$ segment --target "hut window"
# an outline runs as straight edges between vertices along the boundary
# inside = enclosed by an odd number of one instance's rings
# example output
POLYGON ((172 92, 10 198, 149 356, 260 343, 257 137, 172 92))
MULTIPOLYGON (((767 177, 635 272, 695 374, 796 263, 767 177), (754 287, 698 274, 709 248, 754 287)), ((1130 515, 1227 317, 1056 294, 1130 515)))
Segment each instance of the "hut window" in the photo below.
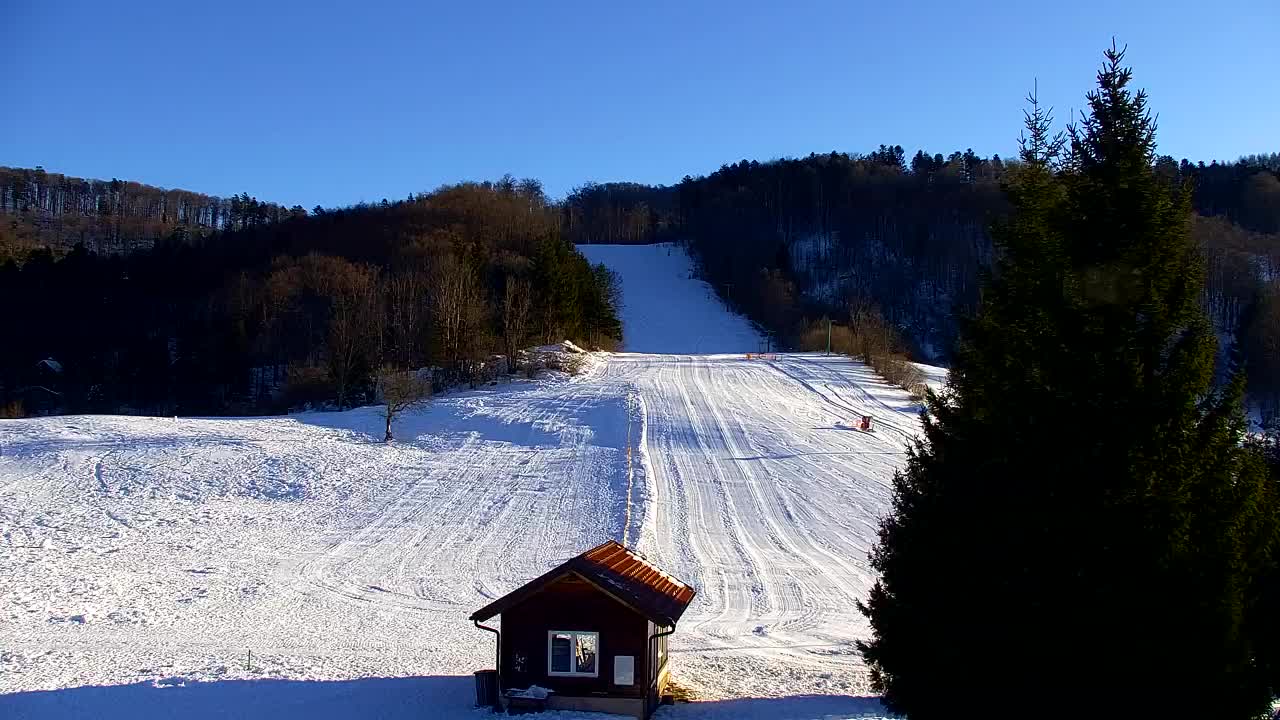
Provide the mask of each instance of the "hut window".
POLYGON ((592 632, 562 631, 550 631, 548 635, 548 674, 558 676, 575 676, 598 677, 598 656, 599 638, 598 633, 592 632))

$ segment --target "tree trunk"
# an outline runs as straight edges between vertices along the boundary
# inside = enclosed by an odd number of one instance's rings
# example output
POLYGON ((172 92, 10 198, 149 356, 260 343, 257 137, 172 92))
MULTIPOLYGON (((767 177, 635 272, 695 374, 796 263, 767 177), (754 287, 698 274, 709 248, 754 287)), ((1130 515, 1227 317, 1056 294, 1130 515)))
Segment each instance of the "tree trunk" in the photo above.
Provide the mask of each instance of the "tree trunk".
POLYGON ((387 412, 385 417, 386 421, 386 425, 384 441, 389 443, 393 440, 392 429, 392 425, 393 413, 387 412))

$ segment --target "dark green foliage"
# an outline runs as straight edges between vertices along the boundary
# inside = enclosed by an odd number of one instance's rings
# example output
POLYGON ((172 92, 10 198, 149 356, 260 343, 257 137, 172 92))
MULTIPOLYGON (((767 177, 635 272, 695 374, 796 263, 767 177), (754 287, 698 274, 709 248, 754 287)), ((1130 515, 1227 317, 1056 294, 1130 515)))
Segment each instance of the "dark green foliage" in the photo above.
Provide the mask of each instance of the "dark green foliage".
POLYGON ((905 150, 899 145, 888 146, 881 144, 877 150, 872 152, 868 158, 871 162, 886 166, 897 170, 904 173, 907 169, 905 159, 905 150))
POLYGON ((1277 685, 1274 619, 1280 612, 1263 588, 1278 545, 1276 488, 1258 453, 1244 446, 1243 374, 1214 390, 1215 340, 1200 305, 1202 268, 1188 229, 1189 193, 1153 172, 1155 127, 1142 92, 1133 93, 1119 52, 1111 50, 1089 101, 1089 114, 1071 133, 1068 149, 1048 133, 1049 117, 1033 104, 1020 165, 1007 185, 1014 212, 993 233, 999 256, 977 314, 964 323, 948 390, 929 397, 924 440, 912 450, 907 468, 895 480, 894 513, 884 521, 872 563, 883 575, 863 609, 873 624, 875 639, 860 646, 890 707, 913 718, 949 718, 981 692, 983 717, 1254 717, 1265 710, 1277 685))
POLYGON ((546 329, 545 340, 549 342, 567 337, 584 340, 594 345, 612 345, 622 338, 621 324, 617 317, 617 280, 609 270, 602 265, 593 266, 567 242, 558 239, 544 243, 540 248, 535 264, 536 287, 541 288, 546 297, 544 325, 546 329))
POLYGON ((1274 282, 1267 287, 1259 288, 1254 301, 1240 319, 1240 337, 1245 356, 1251 396, 1259 410, 1264 423, 1280 432, 1280 282, 1274 282))
MULTIPOLYGON (((1265 563, 1261 587, 1257 600, 1256 612, 1260 622, 1254 632, 1259 645, 1259 662, 1267 676, 1271 679, 1273 691, 1280 686, 1280 550, 1274 550, 1265 563)), ((1270 471, 1273 488, 1280 487, 1280 413, 1265 417, 1263 432, 1252 437, 1249 444, 1264 457, 1270 471)))

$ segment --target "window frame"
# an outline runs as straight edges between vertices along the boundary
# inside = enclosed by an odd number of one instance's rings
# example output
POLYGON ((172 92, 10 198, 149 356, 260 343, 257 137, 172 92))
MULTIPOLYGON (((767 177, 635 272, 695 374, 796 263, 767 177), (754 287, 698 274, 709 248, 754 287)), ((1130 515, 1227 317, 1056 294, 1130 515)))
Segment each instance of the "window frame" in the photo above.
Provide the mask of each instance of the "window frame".
POLYGON ((554 677, 565 677, 598 678, 601 664, 600 635, 599 631, 557 630, 548 630, 547 635, 547 675, 554 677), (576 649, 578 636, 593 636, 595 645, 595 655, 594 670, 590 672, 577 672, 577 658, 576 649), (553 643, 556 635, 570 635, 570 663, 571 671, 565 672, 553 670, 553 643))

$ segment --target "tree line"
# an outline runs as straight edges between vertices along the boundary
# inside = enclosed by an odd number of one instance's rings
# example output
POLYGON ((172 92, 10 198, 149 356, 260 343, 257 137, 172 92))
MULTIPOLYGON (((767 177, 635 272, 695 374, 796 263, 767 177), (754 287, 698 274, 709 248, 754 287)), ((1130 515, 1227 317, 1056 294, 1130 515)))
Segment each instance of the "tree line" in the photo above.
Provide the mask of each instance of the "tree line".
MULTIPOLYGON (((998 257, 989 227, 1011 211, 1004 188, 1020 158, 981 157, 969 149, 944 155, 919 151, 909 159, 901 145, 882 145, 867 154, 830 153, 762 162, 742 160, 703 177, 685 177, 678 185, 653 187, 622 183, 582 186, 565 199, 566 232, 576 243, 681 241, 690 247, 704 276, 726 302, 775 334, 783 347, 797 347, 814 320, 825 317, 851 322, 849 308, 876 306, 918 359, 947 363, 958 336, 955 311, 971 311, 978 306, 982 278, 998 257)), ((1220 335, 1240 339, 1249 368, 1251 401, 1271 414, 1280 413, 1280 198, 1280 153, 1247 156, 1233 163, 1176 161, 1168 156, 1152 157, 1152 170, 1169 183, 1192 187, 1192 235, 1207 265, 1202 301, 1220 335)))
MULTIPOLYGON (((268 271, 278 254, 296 260, 313 253, 379 269, 378 283, 405 282, 391 276, 421 260, 405 248, 428 246, 427 256, 470 257, 466 270, 479 276, 487 311, 483 322, 448 313, 432 331, 433 353, 460 354, 455 327, 486 324, 486 344, 509 355, 519 328, 504 326, 499 307, 521 307, 523 280, 507 296, 506 275, 533 281, 488 250, 472 258, 473 247, 522 246, 514 253, 530 263, 539 253, 513 234, 517 223, 540 237, 557 237, 568 243, 681 241, 689 246, 703 274, 725 301, 772 333, 781 347, 799 347, 806 332, 823 317, 853 323, 852 309, 874 307, 912 356, 946 363, 959 333, 954 311, 977 307, 982 276, 997 258, 989 227, 1010 210, 1003 186, 1021 161, 961 151, 908 156, 900 145, 881 145, 867 154, 829 153, 767 162, 741 161, 670 187, 617 183, 583 185, 558 204, 546 198, 536 181, 507 179, 488 186, 498 196, 526 198, 511 208, 467 209, 470 186, 339 210, 287 208, 243 195, 226 199, 128 182, 83 180, 37 170, 0 168, 0 263, 59 262, 79 246, 107 266, 106 258, 137 255, 130 264, 151 256, 157 264, 193 262, 185 248, 199 249, 200 257, 223 255, 212 267, 250 267, 248 284, 271 286, 270 302, 319 292, 298 283, 302 269, 268 271), (460 204, 468 226, 451 237, 457 219, 435 208, 460 204)), ((1247 156, 1234 163, 1194 163, 1161 155, 1152 159, 1153 170, 1171 184, 1190 183, 1195 216, 1190 230, 1207 263, 1202 302, 1220 335, 1240 340, 1248 369, 1250 402, 1270 416, 1280 415, 1280 201, 1280 153, 1247 156)), ((293 339, 285 343, 297 357, 285 355, 278 340, 263 340, 288 323, 268 312, 262 325, 242 323, 255 340, 244 343, 251 390, 227 388, 227 397, 261 396, 297 363, 318 367, 318 351, 302 354, 293 339)), ((536 328, 576 326, 563 284, 543 279, 536 328)), ((196 278, 196 284, 210 289, 233 281, 196 278)), ((470 284, 452 285, 458 298, 471 299, 470 284)), ((8 386, 29 387, 32 379, 21 373, 8 386)), ((587 329, 599 342, 605 331, 587 329)), ((206 352, 194 365, 208 365, 206 352)))
POLYGON ((0 261, 19 259, 31 250, 46 247, 61 255, 79 244, 98 253, 123 253, 149 248, 160 240, 185 240, 205 237, 217 231, 241 229, 308 214, 301 206, 287 208, 242 194, 227 199, 184 190, 169 190, 130 181, 85 179, 47 172, 41 167, 31 169, 0 167, 0 261))
POLYGON ((590 347, 612 347, 621 336, 616 278, 602 266, 592 266, 564 239, 558 207, 548 201, 538 183, 505 178, 499 182, 455 184, 399 202, 293 214, 260 222, 235 222, 204 234, 167 235, 131 252, 108 252, 80 243, 64 254, 46 246, 0 264, 1 333, 8 349, 0 357, 0 405, 16 412, 121 412, 203 414, 274 412, 305 405, 347 407, 373 400, 375 380, 383 368, 432 368, 436 385, 479 382, 510 366, 520 347, 569 339, 590 347))

